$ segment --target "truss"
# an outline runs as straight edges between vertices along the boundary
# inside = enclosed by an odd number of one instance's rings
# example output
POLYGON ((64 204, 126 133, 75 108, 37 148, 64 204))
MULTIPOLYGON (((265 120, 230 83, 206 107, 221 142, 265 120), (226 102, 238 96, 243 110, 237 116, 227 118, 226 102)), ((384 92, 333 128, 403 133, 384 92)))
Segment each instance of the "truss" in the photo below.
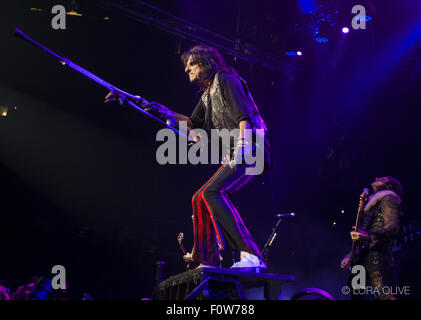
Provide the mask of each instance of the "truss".
POLYGON ((285 70, 285 65, 282 60, 283 56, 275 57, 263 52, 257 48, 249 45, 244 45, 241 39, 231 39, 199 26, 156 7, 143 1, 137 0, 127 0, 113 1, 95 0, 89 2, 91 4, 113 12, 137 22, 151 25, 163 31, 176 36, 182 39, 189 40, 196 43, 205 44, 212 46, 224 53, 245 61, 258 64, 268 69, 283 73, 285 70))

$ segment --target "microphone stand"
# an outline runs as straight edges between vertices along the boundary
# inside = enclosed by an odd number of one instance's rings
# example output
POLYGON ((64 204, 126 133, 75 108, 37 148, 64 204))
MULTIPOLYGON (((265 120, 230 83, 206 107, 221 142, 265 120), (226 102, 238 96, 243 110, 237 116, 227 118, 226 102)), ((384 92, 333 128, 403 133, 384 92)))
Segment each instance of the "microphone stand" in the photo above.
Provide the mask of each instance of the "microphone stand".
POLYGON ((16 29, 14 33, 16 37, 26 41, 50 55, 57 59, 64 66, 66 66, 76 71, 100 85, 104 87, 110 91, 116 92, 120 97, 124 98, 124 102, 126 102, 129 106, 145 115, 146 116, 155 120, 184 137, 187 135, 176 128, 175 128, 172 122, 168 119, 164 121, 143 109, 150 103, 147 100, 139 96, 136 96, 124 91, 109 83, 94 74, 74 63, 68 59, 60 56, 54 52, 30 38, 19 29, 16 29))
POLYGON ((269 256, 268 258, 269 253, 269 249, 277 235, 276 231, 279 226, 281 221, 282 221, 282 217, 278 217, 277 221, 275 225, 272 229, 272 232, 262 250, 261 249, 261 253, 264 258, 266 264, 268 264, 268 262, 269 256))

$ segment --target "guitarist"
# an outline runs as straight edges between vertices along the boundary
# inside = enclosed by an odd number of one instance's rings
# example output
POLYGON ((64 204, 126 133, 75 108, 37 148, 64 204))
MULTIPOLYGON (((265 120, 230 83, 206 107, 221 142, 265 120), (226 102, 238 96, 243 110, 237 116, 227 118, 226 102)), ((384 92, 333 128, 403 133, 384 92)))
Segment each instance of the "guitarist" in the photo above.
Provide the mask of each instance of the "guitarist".
MULTIPOLYGON (((392 300, 397 299, 390 292, 390 276, 393 263, 392 247, 394 238, 398 235, 400 226, 400 216, 402 215, 401 202, 403 191, 402 185, 393 177, 389 176, 374 179, 376 180, 371 184, 372 193, 369 197, 367 203, 364 208, 361 225, 358 229, 350 232, 351 240, 357 240, 359 245, 355 259, 351 261, 350 254, 346 255, 341 263, 341 269, 348 270, 354 265, 360 265, 364 266, 366 273, 367 287, 370 287, 375 294, 376 299, 383 300, 392 300), (384 286, 389 286, 388 290, 383 290, 384 286)), ((352 299, 362 299, 365 295, 361 292, 353 292, 351 287, 352 299)))

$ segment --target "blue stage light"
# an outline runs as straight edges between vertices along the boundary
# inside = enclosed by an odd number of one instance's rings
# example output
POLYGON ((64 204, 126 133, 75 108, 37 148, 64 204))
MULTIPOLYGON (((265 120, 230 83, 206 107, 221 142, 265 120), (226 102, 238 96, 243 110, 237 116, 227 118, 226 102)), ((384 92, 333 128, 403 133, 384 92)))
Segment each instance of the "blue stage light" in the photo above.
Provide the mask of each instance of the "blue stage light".
MULTIPOLYGON (((366 15, 364 20, 367 22, 373 20, 373 17, 366 15)), ((359 21, 363 19, 363 17, 361 16, 359 16, 355 18, 357 22, 358 21, 359 21)))
POLYGON ((314 40, 319 43, 326 43, 328 42, 327 33, 326 25, 324 23, 324 25, 317 27, 317 28, 314 34, 314 40), (320 30, 322 29, 323 31, 320 30))
POLYGON ((315 37, 315 41, 319 43, 327 43, 329 41, 328 38, 322 37, 315 37))
POLYGON ((298 0, 299 7, 300 7, 302 12, 307 14, 310 13, 311 13, 317 9, 317 5, 315 0, 298 0))

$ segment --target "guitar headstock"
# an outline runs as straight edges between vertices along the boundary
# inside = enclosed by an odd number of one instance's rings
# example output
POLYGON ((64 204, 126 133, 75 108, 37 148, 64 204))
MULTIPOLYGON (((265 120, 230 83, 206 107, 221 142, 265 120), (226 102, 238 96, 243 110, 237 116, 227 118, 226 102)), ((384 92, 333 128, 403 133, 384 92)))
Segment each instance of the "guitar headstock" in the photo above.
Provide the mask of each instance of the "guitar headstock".
POLYGON ((178 242, 181 243, 183 241, 184 237, 184 233, 182 232, 180 232, 177 237, 178 242))
POLYGON ((364 204, 364 203, 367 199, 368 191, 369 190, 365 188, 363 192, 362 192, 360 196, 359 207, 361 208, 364 204))

